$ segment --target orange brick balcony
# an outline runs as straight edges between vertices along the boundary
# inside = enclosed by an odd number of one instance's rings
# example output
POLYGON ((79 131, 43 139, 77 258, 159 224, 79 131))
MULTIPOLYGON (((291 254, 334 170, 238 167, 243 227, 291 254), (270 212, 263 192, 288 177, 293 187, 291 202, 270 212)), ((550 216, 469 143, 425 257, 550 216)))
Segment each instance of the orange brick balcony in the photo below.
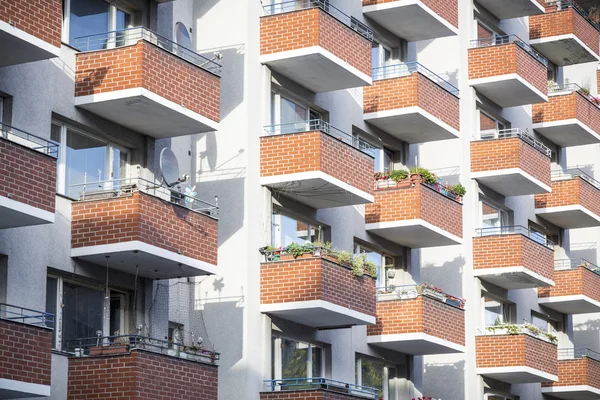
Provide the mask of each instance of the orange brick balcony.
POLYGON ((287 0, 277 4, 263 6, 266 14, 260 21, 260 61, 272 70, 288 78, 315 93, 360 87, 371 84, 371 52, 373 32, 363 24, 322 0, 308 0, 300 2, 287 0))
POLYGON ((319 119, 265 127, 265 136, 260 138, 260 152, 261 184, 272 189, 276 193, 286 196, 315 209, 363 204, 373 202, 373 158, 366 153, 367 149, 350 135, 331 126, 326 122, 319 119))
POLYGON ((473 238, 473 261, 474 275, 483 280, 506 289, 518 289, 548 286, 554 285, 553 277, 554 273, 554 256, 553 243, 545 237, 522 226, 505 226, 507 227, 477 229, 477 236, 473 238))
POLYGON ((0 361, 0 398, 5 399, 48 397, 51 393, 52 330, 54 326, 54 315, 42 312, 0 303, 0 353, 2 357, 0 361))
POLYGON ((187 346, 177 345, 161 340, 133 335, 107 338, 100 338, 100 342, 105 344, 98 346, 98 337, 81 339, 69 343, 69 350, 72 355, 68 360, 68 376, 67 399, 72 400, 88 400, 95 399, 118 400, 125 398, 135 400, 166 398, 173 398, 175 392, 178 399, 187 400, 199 399, 218 400, 218 368, 215 363, 219 358, 219 354, 206 350, 200 350, 187 346))
POLYGON ((536 15, 529 18, 529 27, 530 43, 533 47, 556 65, 561 66, 600 61, 599 51, 600 47, 600 27, 588 16, 587 12, 572 0, 548 2, 545 14, 536 15))
POLYGON ((472 42, 473 48, 468 49, 469 71, 469 85, 502 108, 534 104, 547 101, 547 60, 523 41, 514 35, 489 38, 482 38, 472 42))
POLYGON ((83 185, 83 190, 76 193, 78 200, 72 204, 71 239, 71 256, 95 264, 152 279, 166 279, 213 274, 217 271, 218 233, 217 207, 192 197, 173 192, 154 183, 140 179, 132 179, 116 183, 103 183, 91 190, 83 185))
POLYGON ((372 345, 407 354, 418 355, 457 353, 464 352, 465 340, 464 300, 447 295, 440 290, 428 285, 411 286, 400 286, 378 290, 377 315, 377 324, 367 326, 367 342, 372 345))
POLYGON ((337 381, 325 378, 316 377, 314 378, 297 378, 273 380, 265 381, 266 391, 260 393, 260 400, 336 400, 369 399, 379 398, 378 394, 379 390, 375 388, 361 386, 355 384, 337 381))
POLYGON ((411 178, 397 183, 393 181, 377 181, 378 187, 375 191, 375 202, 365 206, 365 214, 366 230, 393 242, 411 248, 420 248, 462 244, 462 198, 439 186, 424 183, 418 175, 413 175, 411 178))
POLYGON ((56 158, 58 154, 58 144, 20 130, 0 123, 0 229, 53 223, 55 219, 56 171, 56 158))
POLYGON ((535 104, 532 109, 533 129, 539 134, 556 144, 562 147, 576 146, 600 143, 600 108, 596 104, 596 100, 574 83, 562 86, 553 86, 549 88, 549 101, 545 103, 535 104))
POLYGON ((552 193, 535 195, 535 211, 538 216, 564 229, 571 229, 600 226, 600 182, 578 169, 566 169, 552 172, 552 193))
POLYGON ((182 47, 144 28, 134 28, 114 33, 106 33, 78 39, 74 45, 83 52, 76 55, 75 88, 75 105, 123 126, 158 139, 218 130, 220 118, 220 65, 188 49, 182 47))
POLYGON ((600 397, 600 354, 589 349, 581 348, 566 348, 564 349, 558 349, 558 382, 550 382, 542 383, 541 393, 560 399, 569 400, 593 400, 600 397))
POLYGON ((595 265, 586 260, 582 259, 574 260, 565 259, 555 261, 555 269, 554 276, 555 286, 542 288, 538 288, 538 302, 546 307, 557 311, 564 314, 579 314, 600 312, 600 269, 595 265))
POLYGON ((398 0, 362 0, 363 14, 402 39, 409 41, 429 40, 458 34, 458 0, 437 1, 433 0, 424 0, 416 2, 410 2, 398 0))
POLYGON ((375 279, 366 274, 360 277, 354 277, 349 266, 328 255, 316 251, 309 254, 304 254, 295 259, 291 255, 284 252, 269 253, 265 256, 267 261, 261 264, 261 312, 280 318, 311 327, 320 328, 370 324, 375 323, 376 299, 375 279))
POLYGON ((518 196, 549 192, 551 188, 551 163, 550 159, 551 151, 547 147, 527 133, 517 129, 481 132, 479 140, 472 141, 470 146, 471 156, 471 178, 505 196, 518 196))
POLYGON ((481 0, 477 2, 500 20, 525 17, 544 13, 545 7, 545 0, 515 0, 500 2, 493 0, 481 0))
POLYGON ((460 127, 459 93, 458 89, 420 64, 415 62, 398 64, 374 69, 373 74, 374 81, 372 86, 364 88, 363 95, 364 120, 401 140, 410 143, 417 143, 458 138, 460 127))
POLYGON ((477 374, 511 384, 533 383, 540 382, 556 382, 558 378, 557 346, 541 334, 537 335, 522 326, 516 325, 517 334, 511 334, 505 329, 496 328, 492 331, 485 329, 483 334, 476 336, 476 368, 477 374))
POLYGON ((8 66, 58 57, 60 55, 62 20, 62 0, 3 0, 0 9, 0 49, 2 49, 2 57, 0 57, 0 67, 8 66))

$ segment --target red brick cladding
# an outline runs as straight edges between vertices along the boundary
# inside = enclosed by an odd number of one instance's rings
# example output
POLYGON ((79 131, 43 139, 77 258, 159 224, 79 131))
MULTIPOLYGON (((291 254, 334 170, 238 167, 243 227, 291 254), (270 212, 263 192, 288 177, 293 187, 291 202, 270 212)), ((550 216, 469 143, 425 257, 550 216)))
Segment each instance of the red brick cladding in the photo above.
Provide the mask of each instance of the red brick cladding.
POLYGON ((543 183, 549 186, 551 185, 551 159, 519 138, 504 138, 506 139, 484 140, 475 141, 471 142, 471 172, 493 171, 507 169, 518 168, 529 174, 543 183))
POLYGON ((553 279, 554 271, 554 252, 545 246, 519 234, 476 237, 473 240, 473 263, 474 269, 479 269, 502 268, 508 267, 521 266, 548 279, 553 279))
POLYGON ((517 335, 485 335, 476 337, 476 368, 483 368, 514 367, 521 367, 525 366, 554 375, 558 375, 557 347, 553 344, 533 337, 525 334, 517 335))
POLYGON ((83 400, 92 399, 115 400, 177 399, 186 400, 217 400, 218 390, 218 367, 162 355, 135 350, 128 354, 113 356, 106 356, 73 358, 69 358, 68 375, 68 400, 83 400))
POLYGON ((370 77, 372 68, 371 59, 371 42, 321 9, 316 7, 308 9, 261 17, 260 25, 261 35, 260 45, 261 55, 265 55, 317 46, 321 47, 370 77))
POLYGON ((556 121, 561 121, 573 119, 577 119, 598 134, 600 134, 600 110, 585 97, 581 93, 574 92, 566 95, 549 96, 548 103, 538 103, 533 105, 532 112, 533 123, 546 123, 556 121))
POLYGON ((272 392, 264 392, 260 394, 260 400, 340 400, 363 399, 365 397, 339 393, 333 391, 322 389, 314 389, 312 390, 282 391, 272 392))
POLYGON ((114 49, 82 53, 76 55, 75 96, 83 96, 135 88, 144 88, 168 100, 185 107, 214 121, 220 121, 220 78, 176 56, 141 39, 137 44, 114 49))
POLYGON ((56 159, 10 141, 0 138, 0 196, 7 197, 19 202, 53 213, 55 212, 56 177, 56 159))
POLYGON ((3 0, 0 3, 0 21, 3 21, 56 47, 61 47, 62 9, 62 0, 3 0))
POLYGON ((375 190, 375 203, 365 205, 365 223, 377 223, 421 219, 462 239, 462 204, 446 197, 432 189, 423 185, 417 180, 413 186, 375 190))
POLYGON ((586 181, 578 177, 572 179, 552 182, 552 192, 545 194, 535 195, 535 208, 541 208, 558 207, 562 206, 581 205, 596 215, 600 217, 600 190, 596 188, 586 181))
POLYGON ((514 43, 509 44, 499 45, 484 47, 472 48, 468 50, 469 72, 469 79, 473 79, 496 77, 508 74, 517 74, 541 92, 546 95, 548 90, 547 83, 547 70, 545 66, 535 59, 519 46, 514 43))
POLYGON ((419 333, 423 333, 461 345, 465 345, 465 330, 464 311, 462 310, 426 296, 419 295, 415 299, 401 300, 377 301, 377 309, 376 324, 367 326, 367 336, 419 333))
POLYGON ((600 276, 584 267, 579 267, 574 269, 555 271, 554 274, 555 287, 550 287, 538 288, 538 297, 542 298, 560 296, 583 295, 587 296, 596 301, 600 301, 600 276))
POLYGON ((580 359, 564 360, 558 360, 558 374, 559 378, 558 382, 543 382, 541 387, 577 386, 582 385, 588 385, 600 390, 600 362, 586 357, 580 359))
POLYGON ((51 379, 52 331, 48 329, 12 322, 4 320, 0 320, 0 355, 0 379, 6 379, 29 383, 44 385, 51 385, 51 379))
POLYGON ((412 73, 411 75, 402 77, 378 80, 374 81, 372 86, 364 87, 364 113, 377 112, 412 107, 419 107, 454 128, 460 131, 460 122, 459 99, 420 73, 412 73))
POLYGON ((261 137, 260 142, 261 153, 260 162, 261 177, 265 177, 315 171, 321 171, 350 185, 369 194, 373 194, 373 159, 366 154, 334 137, 318 131, 261 137))
POLYGON ((365 275, 360 278, 354 278, 349 269, 337 263, 324 258, 314 257, 300 258, 295 260, 263 263, 261 265, 261 304, 272 304, 319 300, 325 301, 363 313, 375 317, 376 307, 376 289, 375 280, 365 275))
MULTIPOLYGON (((421 2, 428 7, 438 15, 444 19, 458 29, 458 0, 422 0, 421 2)), ((366 6, 379 4, 390 3, 398 0, 362 0, 363 6, 366 6)), ((398 3, 402 3, 399 0, 398 3)))
POLYGON ((182 255, 217 265, 218 233, 218 221, 204 214, 198 213, 141 192, 136 192, 131 196, 89 201, 76 202, 72 203, 72 229, 71 242, 72 248, 119 243, 133 241, 141 241, 176 253, 180 250, 182 255))
POLYGON ((594 52, 597 57, 600 46, 600 33, 583 17, 571 7, 561 11, 554 11, 549 8, 544 14, 534 15, 529 17, 529 30, 530 40, 547 38, 564 35, 574 35, 578 38, 594 52))

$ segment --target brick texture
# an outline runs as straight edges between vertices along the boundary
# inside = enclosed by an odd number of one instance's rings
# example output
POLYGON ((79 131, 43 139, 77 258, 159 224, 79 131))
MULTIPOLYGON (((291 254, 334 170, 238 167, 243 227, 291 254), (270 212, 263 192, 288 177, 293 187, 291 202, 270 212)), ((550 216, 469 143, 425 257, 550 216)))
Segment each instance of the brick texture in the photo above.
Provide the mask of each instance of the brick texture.
POLYGON ((545 246, 519 234, 513 234, 511 235, 504 235, 477 237, 473 238, 473 265, 475 269, 503 268, 508 267, 521 266, 548 279, 553 279, 554 273, 554 252, 545 246))
MULTIPOLYGON (((438 15, 444 19, 458 29, 458 0, 422 0, 421 2, 428 7, 438 15)), ((362 0, 363 6, 366 6, 393 2, 398 0, 362 0)), ((399 0, 398 3, 402 3, 399 0)))
POLYGON ((501 139, 472 141, 470 146, 471 156, 471 172, 494 171, 507 169, 518 168, 536 178, 546 185, 551 186, 551 162, 549 157, 534 148, 519 138, 514 137, 501 139))
POLYGON ((76 202, 72 203, 72 229, 71 242, 72 248, 119 243, 133 241, 141 241, 176 253, 180 251, 182 255, 206 262, 212 265, 217 265, 218 233, 218 221, 208 216, 168 202, 141 192, 133 192, 134 195, 107 199, 76 202))
POLYGON ((330 259, 311 256, 297 259, 296 260, 261 263, 261 304, 272 304, 319 300, 330 302, 337 305, 375 317, 376 307, 376 287, 374 279, 366 275, 359 278, 353 277, 349 268, 345 267, 330 259))
POLYGON ((0 362, 0 379, 5 379, 42 385, 51 385, 51 362, 52 340, 52 331, 48 329, 12 322, 5 320, 0 320, 0 362))
POLYGON ((415 72, 408 76, 373 81, 373 86, 364 87, 364 113, 378 112, 409 107, 419 107, 454 128, 460 131, 460 120, 459 99, 420 73, 415 72))
POLYGON ((550 193, 535 195, 535 208, 541 208, 558 207, 562 206, 581 205, 596 215, 600 217, 600 190, 596 188, 586 181, 578 177, 572 179, 552 182, 552 192, 550 193))
POLYGON ((0 138, 0 196, 7 197, 19 202, 53 213, 55 212, 56 176, 56 159, 10 141, 0 138))
POLYGON ((86 400, 91 399, 114 400, 178 399, 185 400, 217 400, 218 390, 218 367, 215 366, 137 350, 133 350, 130 354, 90 357, 70 358, 68 368, 68 400, 86 400))
POLYGON ((307 132, 261 137, 260 142, 261 153, 260 162, 261 177, 273 176, 306 172, 321 171, 350 185, 369 194, 373 194, 373 159, 368 155, 334 137, 318 131, 307 132))
POLYGON ((372 45, 370 41, 319 8, 311 8, 303 10, 266 16, 262 16, 260 23, 260 47, 261 55, 264 55, 319 46, 328 51, 353 67, 371 77, 371 49, 372 45))
POLYGON ((559 378, 558 382, 546 382, 542 383, 542 387, 552 387, 571 386, 586 385, 591 386, 597 389, 600 389, 600 361, 585 357, 580 359, 564 360, 558 360, 558 374, 559 378))
POLYGON ((555 271, 554 276, 555 286, 551 287, 538 288, 538 297, 542 298, 577 295, 584 295, 596 301, 600 301, 600 276, 597 274, 582 266, 574 269, 555 271))
POLYGON ((54 46, 61 47, 62 11, 62 0, 3 0, 0 4, 0 20, 5 22, 54 46))
POLYGON ((380 301, 377 302, 377 309, 376 324, 367 326, 367 335, 373 336, 377 335, 423 333, 461 345, 465 345, 465 330, 464 311, 427 296, 420 295, 413 299, 380 301))
POLYGON ((476 368, 483 368, 514 367, 528 367, 554 375, 558 375, 557 347, 553 344, 533 337, 525 334, 517 335, 485 335, 476 337, 476 368))
POLYGON ((361 399, 365 398, 361 396, 355 396, 348 394, 338 393, 334 391, 323 389, 313 389, 311 390, 283 391, 271 392, 264 392, 260 394, 260 400, 340 400, 361 399))
POLYGON ((220 78, 168 52, 141 39, 137 44, 120 48, 82 53, 76 55, 75 96, 83 96, 135 88, 144 88, 166 99, 204 116, 213 121, 220 122, 220 78))
POLYGON ((549 101, 546 103, 540 103, 532 105, 532 115, 533 123, 547 123, 557 121, 562 121, 572 119, 577 119, 598 134, 600 134, 600 109, 592 103, 583 95, 577 92, 573 92, 569 94, 549 96, 549 101))

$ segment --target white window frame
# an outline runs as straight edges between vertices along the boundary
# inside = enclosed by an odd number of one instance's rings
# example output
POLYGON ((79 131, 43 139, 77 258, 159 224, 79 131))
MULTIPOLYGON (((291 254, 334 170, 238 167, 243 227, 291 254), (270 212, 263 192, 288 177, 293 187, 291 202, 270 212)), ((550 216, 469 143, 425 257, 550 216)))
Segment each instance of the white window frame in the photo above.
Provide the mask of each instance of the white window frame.
POLYGON ((487 303, 485 300, 486 296, 491 302, 497 302, 501 307, 501 311, 500 315, 501 319, 500 323, 516 323, 516 305, 512 302, 493 295, 487 292, 483 292, 481 299, 481 324, 483 329, 485 329, 490 325, 486 325, 485 317, 486 311, 485 313, 487 303), (505 320, 505 318, 508 314, 509 321, 505 320))
POLYGON ((490 202, 480 198, 479 203, 479 226, 483 228, 483 203, 498 210, 500 222, 500 227, 509 226, 510 222, 509 213, 505 210, 490 202))
POLYGON ((271 108, 272 115, 271 116, 271 125, 281 125, 281 100, 282 98, 306 109, 304 120, 306 121, 310 120, 311 113, 318 115, 318 119, 323 119, 322 113, 316 110, 309 105, 284 94, 282 95, 279 90, 272 90, 271 93, 272 94, 271 99, 272 103, 271 108))
MULTIPOLYGON (((392 48, 376 40, 374 40, 372 44, 377 45, 379 58, 377 61, 377 65, 375 65, 375 60, 372 60, 372 67, 374 68, 387 66, 392 65, 394 61, 392 48), (384 55, 386 50, 389 52, 390 56, 389 60, 386 61, 384 55)), ((373 48, 376 46, 372 46, 372 50, 373 48)))
MULTIPOLYGON (((296 216, 288 214, 278 209, 274 209, 272 213, 271 230, 271 241, 274 236, 277 240, 271 245, 276 248, 284 246, 282 242, 281 229, 281 215, 286 217, 302 223, 306 224, 308 228, 306 237, 314 228, 316 239, 314 240, 318 240, 318 231, 320 225, 316 224, 304 219, 298 218, 296 216)), ((321 236, 323 236, 323 229, 321 229, 321 236)), ((323 238, 320 239, 323 241, 323 238)))
MULTIPOLYGON (((394 365, 383 360, 373 360, 368 357, 362 357, 359 355, 357 355, 355 365, 355 384, 361 386, 362 386, 362 362, 364 359, 372 361, 383 365, 383 373, 382 377, 383 387, 383 395, 382 400, 390 400, 389 385, 390 387, 389 380, 390 380, 389 373, 390 368, 395 369, 398 373, 398 368, 394 365)), ((392 399, 399 399, 400 397, 398 392, 399 386, 395 384, 396 392, 397 393, 393 393, 392 399)), ((400 377, 397 376, 393 379, 397 379, 400 377)))
MULTIPOLYGON (((272 335, 273 345, 272 365, 273 375, 272 380, 278 380, 282 379, 282 355, 281 348, 283 339, 290 340, 302 344, 307 345, 307 369, 306 378, 322 378, 325 376, 317 376, 319 377, 312 376, 313 365, 312 356, 313 349, 317 348, 321 350, 321 363, 320 367, 321 375, 324 375, 325 367, 325 352, 323 347, 318 345, 317 345, 274 333, 272 335)), ((299 379, 304 377, 295 377, 299 379)))
POLYGON ((391 258, 389 259, 395 260, 393 256, 390 255, 383 251, 377 250, 373 248, 363 244, 355 242, 353 248, 353 254, 358 255, 368 253, 376 253, 381 256, 381 260, 379 269, 377 272, 377 287, 384 287, 387 280, 387 278, 385 275, 386 271, 386 258, 391 258))
MULTIPOLYGON (((129 14, 131 23, 125 28, 133 28, 133 14, 132 10, 126 9, 121 7, 117 7, 113 2, 107 1, 109 4, 109 23, 107 27, 107 32, 111 32, 116 30, 117 10, 119 10, 127 14, 129 14)), ((62 42, 67 43, 69 42, 70 30, 70 18, 71 0, 64 0, 64 12, 63 19, 62 38, 62 42)), ((111 46, 109 40, 109 44, 108 48, 114 47, 114 42, 111 46)), ((105 33, 103 32, 97 32, 100 33, 105 33)))

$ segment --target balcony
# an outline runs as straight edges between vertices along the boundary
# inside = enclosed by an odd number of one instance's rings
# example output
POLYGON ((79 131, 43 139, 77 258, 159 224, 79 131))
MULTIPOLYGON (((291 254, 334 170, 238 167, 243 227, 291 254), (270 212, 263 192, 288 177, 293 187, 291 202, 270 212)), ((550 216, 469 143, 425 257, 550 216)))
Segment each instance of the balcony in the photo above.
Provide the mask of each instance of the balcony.
POLYGON ((218 208, 191 196, 167 189, 156 183, 137 178, 105 182, 92 182, 81 185, 74 185, 71 189, 71 197, 79 199, 72 204, 71 238, 71 256, 94 264, 151 279, 168 279, 212 274, 216 273, 218 242, 218 208))
POLYGON ((600 108, 597 100, 586 91, 575 84, 568 84, 563 86, 553 85, 549 88, 549 103, 537 104, 533 105, 532 113, 533 123, 533 129, 542 136, 562 147, 576 146, 600 143, 600 108))
POLYGON ((536 215, 564 229, 573 229, 600 226, 600 182, 576 168, 552 172, 552 193, 535 195, 535 209, 536 215))
POLYGON ((52 330, 54 326, 54 315, 42 312, 5 304, 0 304, 0 353, 2 357, 0 364, 0 399, 49 397, 51 393, 51 367, 52 345, 52 330))
POLYGON ((434 39, 458 34, 458 0, 448 0, 442 3, 434 0, 408 1, 396 0, 362 0, 363 14, 399 37, 407 41, 417 41, 434 39))
POLYGON ((410 62, 373 69, 373 86, 364 88, 363 97, 364 120, 401 140, 410 143, 419 143, 439 140, 452 139, 459 137, 460 124, 459 95, 458 89, 417 62, 410 62))
POLYGON ((326 400, 355 399, 368 399, 379 400, 379 390, 375 388, 369 387, 318 377, 312 378, 298 378, 271 380, 265 381, 266 391, 260 393, 260 400, 309 400, 313 399, 326 400))
POLYGON ((464 300, 442 293, 440 289, 427 285, 412 285, 378 289, 377 300, 377 321, 375 325, 367 326, 367 342, 372 345, 406 354, 421 355, 456 353, 464 352, 465 346, 464 300))
POLYGON ((125 127, 158 139, 208 132, 218 130, 220 118, 220 65, 145 28, 133 28, 121 31, 99 34, 75 39, 74 46, 82 52, 76 55, 75 88, 75 105, 125 127))
POLYGON ((471 156, 471 178, 505 196, 520 196, 551 192, 551 163, 550 158, 551 150, 527 133, 517 129, 506 130, 481 132, 479 140, 472 141, 470 146, 471 156))
POLYGON ((510 330, 501 326, 487 327, 481 335, 476 336, 476 370, 477 374, 503 382, 514 384, 549 382, 557 382, 558 376, 557 346, 547 337, 541 333, 537 333, 528 329, 528 325, 510 325, 510 330), (518 333, 510 333, 514 331, 518 333))
POLYGON ((7 125, 0 123, 0 229, 29 226, 55 222, 56 168, 56 158, 58 154, 58 144, 7 125))
POLYGON ((265 253, 265 262, 261 264, 261 312, 307 326, 318 328, 338 327, 370 324, 375 323, 376 301, 375 279, 368 275, 354 276, 349 265, 338 260, 335 255, 325 249, 313 248, 295 258, 284 249, 265 253))
POLYGON ((260 61, 274 71, 288 78, 315 93, 325 92, 365 86, 371 84, 371 52, 373 33, 368 27, 354 18, 347 15, 324 0, 307 0, 303 1, 287 0, 280 3, 264 6, 265 15, 260 19, 260 61))
POLYGON ((600 270, 597 266, 584 259, 574 260, 556 260, 554 276, 555 286, 538 289, 538 300, 539 304, 564 314, 575 314, 596 313, 600 311, 600 270))
POLYGON ((541 393, 560 399, 571 400, 594 400, 600 398, 600 382, 598 378, 600 375, 600 354, 589 349, 581 348, 567 348, 563 349, 558 349, 558 382, 546 383, 542 383, 541 393))
POLYGON ((503 227, 491 227, 476 230, 476 235, 473 239, 473 260, 474 276, 508 290, 540 287, 554 285, 553 277, 554 273, 554 244, 540 233, 533 232, 522 226, 507 226, 503 227))
POLYGON ((508 35, 476 40, 472 42, 473 48, 468 50, 469 69, 469 85, 502 108, 528 105, 547 101, 547 71, 548 61, 515 35, 508 35))
POLYGON ((62 0, 29 0, 27 1, 15 1, 5 2, 0 10, 0 49, 4 49, 0 58, 0 67, 8 66, 53 58, 60 56, 62 20, 62 0))
POLYGON ((366 230, 393 242, 411 248, 421 248, 462 244, 462 197, 453 193, 439 184, 426 183, 418 174, 399 182, 391 181, 380 181, 376 183, 378 187, 375 191, 375 202, 365 206, 365 214, 366 230))
POLYGON ((373 201, 373 158, 367 152, 369 148, 362 142, 355 140, 352 136, 333 127, 323 120, 311 120, 287 124, 269 126, 265 127, 265 136, 260 138, 260 158, 261 184, 281 195, 286 196, 315 209, 345 206, 369 203, 373 201))
POLYGON ((516 18, 519 18, 541 14, 545 12, 545 0, 514 0, 499 2, 495 0, 479 0, 478 3, 500 20, 516 18))
POLYGON ((530 43, 533 47, 556 65, 563 66, 600 61, 599 51, 600 45, 600 26, 588 16, 587 12, 572 0, 561 0, 559 1, 548 1, 546 12, 529 18, 530 43))
POLYGON ((82 338, 68 343, 68 350, 71 356, 68 360, 68 398, 73 400, 126 398, 134 400, 165 398, 173 398, 175 392, 177 397, 183 399, 200 398, 204 400, 217 400, 218 392, 218 368, 215 363, 219 358, 219 354, 203 348, 195 343, 188 345, 176 344, 161 340, 135 335, 121 336, 82 338))

